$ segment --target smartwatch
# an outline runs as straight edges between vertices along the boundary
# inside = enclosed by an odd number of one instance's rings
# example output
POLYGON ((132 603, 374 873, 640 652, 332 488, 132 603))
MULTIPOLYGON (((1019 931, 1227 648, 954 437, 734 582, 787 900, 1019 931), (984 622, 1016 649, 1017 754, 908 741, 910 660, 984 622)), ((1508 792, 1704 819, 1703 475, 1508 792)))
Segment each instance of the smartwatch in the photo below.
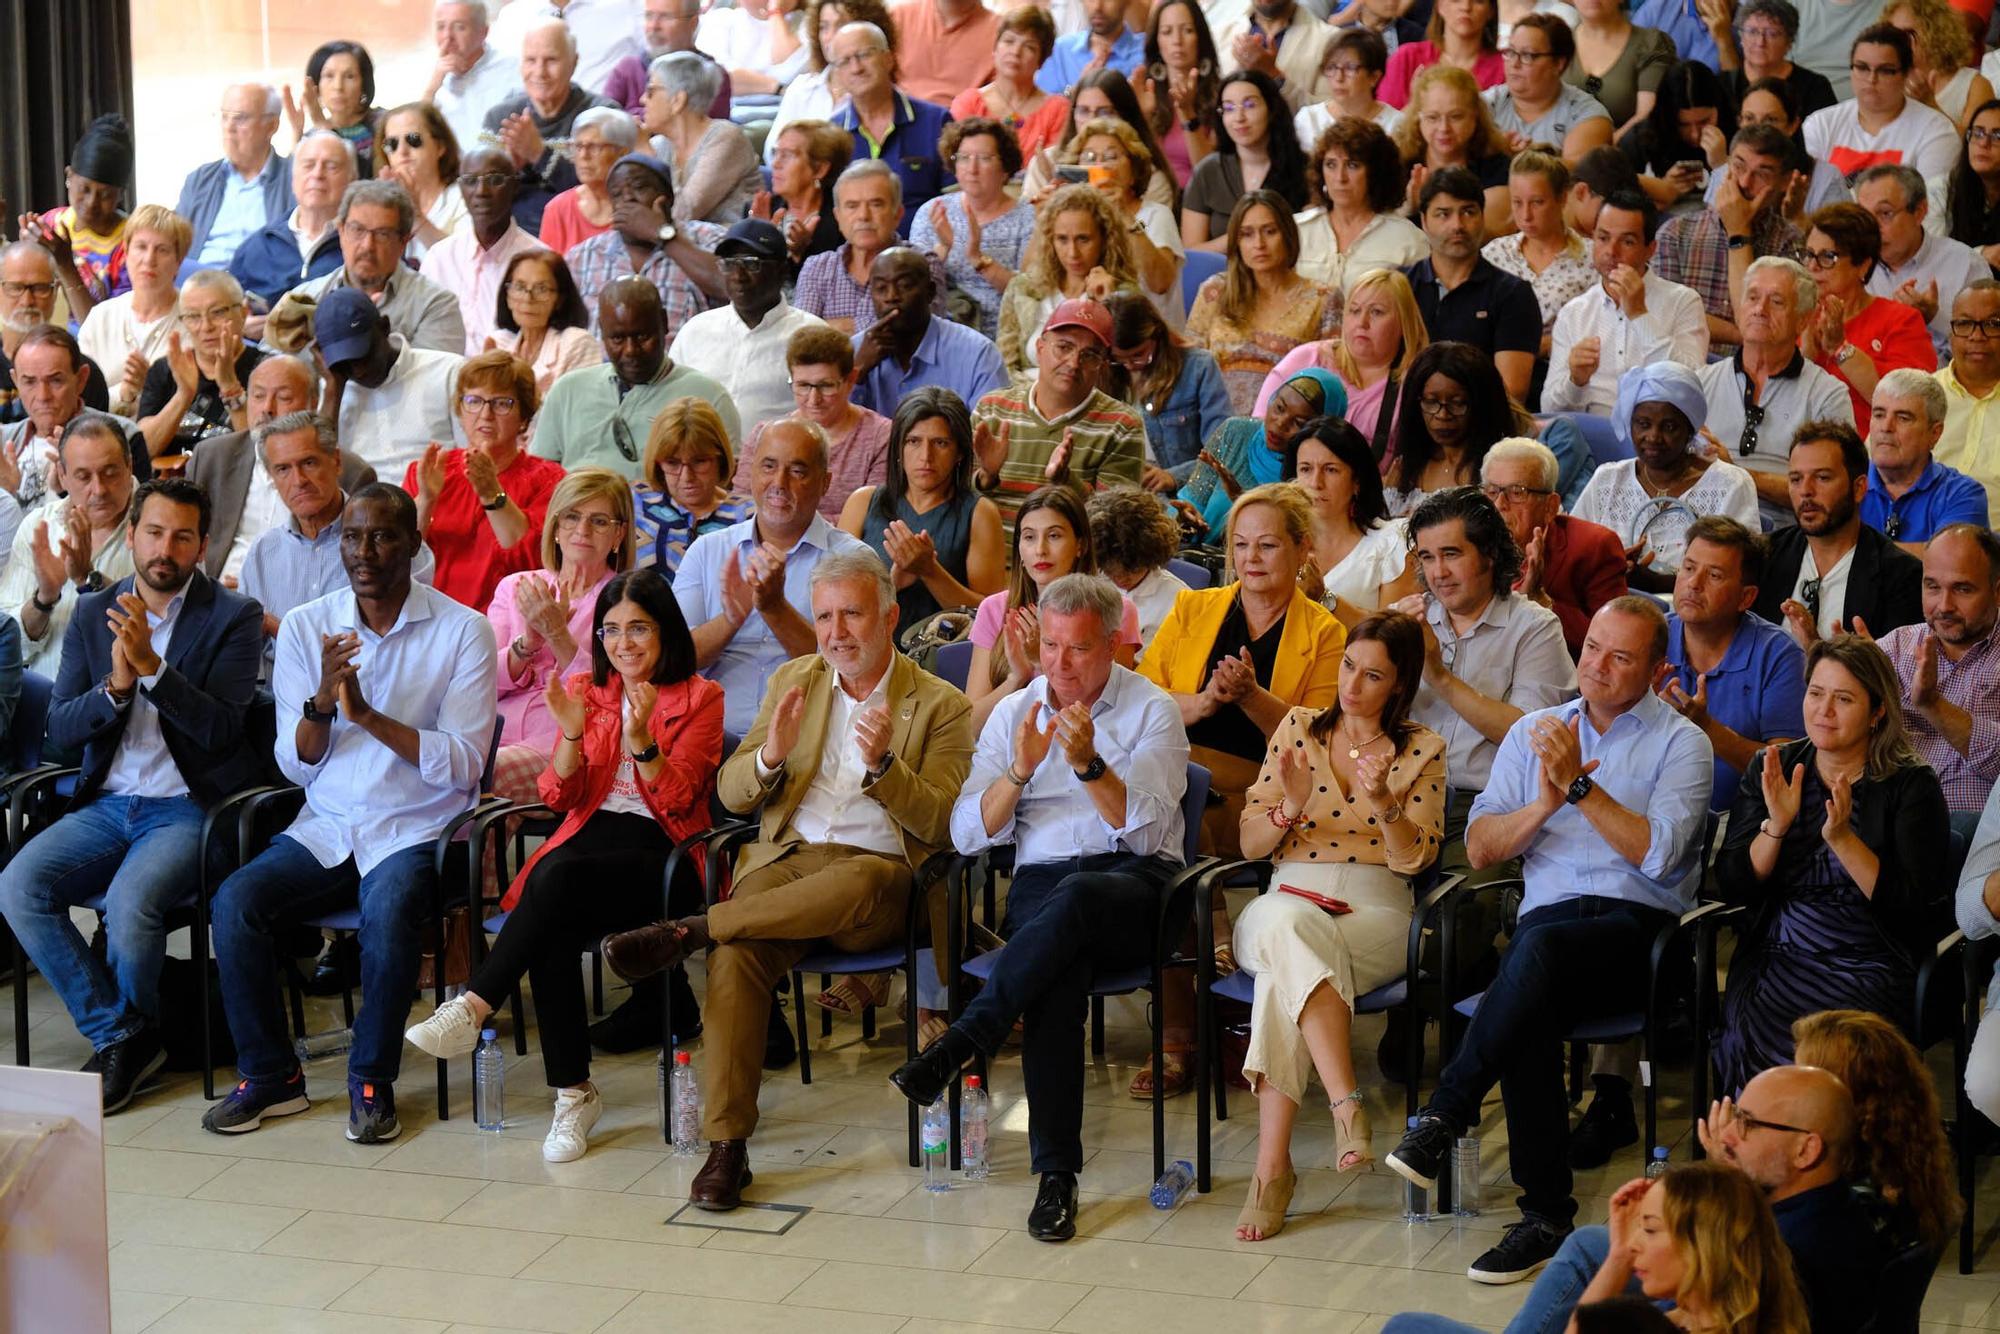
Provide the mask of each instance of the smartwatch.
POLYGON ((316 723, 332 723, 337 716, 338 710, 337 703, 324 713, 317 709, 313 696, 309 696, 304 700, 302 710, 303 716, 306 721, 316 723))
POLYGON ((1100 755, 1093 755, 1088 765, 1082 769, 1073 771, 1081 783, 1088 784, 1098 780, 1107 772, 1108 766, 1100 755))
POLYGON ((1580 775, 1568 788, 1565 798, 1567 804, 1576 805, 1586 798, 1597 787, 1593 780, 1587 775, 1580 775))
POLYGON ((644 751, 636 752, 627 751, 630 758, 637 766, 657 760, 661 752, 658 742, 654 741, 644 751))
POLYGON ((107 578, 100 569, 93 569, 81 580, 77 581, 76 588, 79 593, 91 593, 102 590, 107 584, 107 578))
POLYGON ((487 512, 497 512, 506 508, 509 503, 509 496, 503 490, 496 493, 496 497, 492 503, 482 505, 482 509, 487 512))

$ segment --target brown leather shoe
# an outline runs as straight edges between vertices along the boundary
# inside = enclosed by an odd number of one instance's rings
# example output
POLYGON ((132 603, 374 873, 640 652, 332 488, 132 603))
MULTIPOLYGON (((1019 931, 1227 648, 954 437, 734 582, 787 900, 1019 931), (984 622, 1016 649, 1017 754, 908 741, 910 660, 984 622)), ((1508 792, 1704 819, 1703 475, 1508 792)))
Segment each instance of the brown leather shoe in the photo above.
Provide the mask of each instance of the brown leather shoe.
POLYGON ((691 1183, 690 1202, 697 1208, 708 1211, 730 1211, 740 1206, 742 1190, 752 1182, 753 1176, 747 1161, 747 1139, 712 1140, 708 1158, 691 1183))
POLYGON ((692 953, 711 944, 702 916, 671 921, 663 921, 632 930, 608 935, 601 942, 600 949, 605 962, 617 976, 631 983, 670 970, 692 953))

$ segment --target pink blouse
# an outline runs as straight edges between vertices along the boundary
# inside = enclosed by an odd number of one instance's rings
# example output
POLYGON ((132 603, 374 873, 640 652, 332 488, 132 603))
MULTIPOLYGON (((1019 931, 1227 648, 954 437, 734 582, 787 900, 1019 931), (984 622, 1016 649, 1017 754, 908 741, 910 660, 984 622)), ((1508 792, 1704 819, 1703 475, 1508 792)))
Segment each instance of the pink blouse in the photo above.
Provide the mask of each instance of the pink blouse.
MULTIPOLYGON (((1400 110, 1406 108, 1412 83, 1419 72, 1440 59, 1441 51, 1428 41, 1401 44, 1391 56, 1377 90, 1377 99, 1400 110)), ((1505 82, 1504 60, 1497 50, 1481 53, 1472 71, 1476 83, 1482 92, 1505 82)))
POLYGON ((567 628, 576 650, 570 661, 559 664, 546 640, 527 661, 523 675, 515 678, 510 671, 510 644, 527 629, 527 623, 516 605, 514 590, 521 580, 535 579, 553 591, 557 576, 546 570, 529 570, 506 575, 497 586, 488 614, 498 646, 499 666, 496 680, 503 745, 524 745, 552 755, 560 728, 547 708, 543 693, 552 674, 588 673, 592 666, 591 642, 597 598, 616 572, 611 571, 573 602, 567 628))

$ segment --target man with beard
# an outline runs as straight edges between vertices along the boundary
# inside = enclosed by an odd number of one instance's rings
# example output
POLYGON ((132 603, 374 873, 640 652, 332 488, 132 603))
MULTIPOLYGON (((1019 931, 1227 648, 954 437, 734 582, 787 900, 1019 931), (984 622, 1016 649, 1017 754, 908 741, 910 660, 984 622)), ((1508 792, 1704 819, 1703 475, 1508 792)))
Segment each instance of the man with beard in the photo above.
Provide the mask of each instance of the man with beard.
POLYGON ((808 328, 826 328, 824 321, 784 300, 788 253, 782 233, 768 220, 746 219, 733 224, 715 250, 730 304, 692 316, 674 338, 668 352, 672 360, 712 378, 727 390, 741 417, 760 425, 790 414, 794 409, 793 388, 784 352, 794 332, 808 328))
POLYGON ((1921 564, 1880 531, 1862 524, 1859 506, 1868 486, 1868 452, 1858 433, 1845 422, 1822 420, 1803 423, 1793 438, 1788 455, 1789 498, 1798 523, 1770 534, 1771 550, 1754 610, 1762 618, 1785 626, 1802 648, 1809 648, 1814 639, 1851 629, 1857 618, 1876 634, 1921 621, 1921 564))
POLYGON ((69 626, 47 726, 52 743, 82 753, 81 775, 66 814, 29 841, 0 874, 0 911, 95 1051, 87 1070, 102 1074, 103 1111, 120 1111, 166 1061, 159 1031, 159 980, 165 952, 165 913, 188 900, 197 879, 204 811, 223 797, 263 778, 263 764, 244 737, 261 655, 259 606, 200 573, 211 514, 207 495, 191 481, 168 479, 145 482, 131 498, 129 542, 136 574, 83 596, 69 626), (103 895, 106 955, 101 962, 71 922, 70 909, 103 895))
POLYGON ((1467 170, 1449 168, 1430 174, 1419 195, 1419 217, 1431 247, 1431 255, 1406 272, 1432 342, 1465 341, 1493 359, 1511 398, 1525 404, 1532 379, 1541 330, 1540 308, 1531 286, 1496 267, 1480 253, 1485 240, 1484 192, 1477 177, 1467 170))
POLYGON ((1008 378, 998 348, 976 329, 939 317, 932 308, 936 297, 935 281, 926 259, 911 247, 897 245, 879 254, 870 272, 869 292, 876 318, 866 331, 853 335, 857 381, 852 401, 866 409, 891 418, 907 393, 930 384, 950 390, 968 404, 977 404, 986 393, 1006 385, 1008 378))
MULTIPOLYGON (((19 241, 0 246, 0 426, 24 420, 29 413, 17 390, 12 361, 26 336, 49 322, 59 281, 51 255, 35 241, 19 241)), ((101 369, 85 357, 90 373, 83 386, 83 405, 98 411, 109 411, 108 384, 101 369)))
POLYGON ((501 280, 511 260, 521 252, 543 248, 537 238, 514 221, 512 210, 519 181, 505 152, 496 148, 477 147, 464 156, 457 182, 466 206, 468 225, 446 236, 424 253, 421 275, 456 295, 465 331, 463 349, 466 356, 478 355, 497 328, 501 280))
POLYGON ((335 222, 342 258, 340 266, 293 289, 297 296, 324 303, 332 292, 351 288, 365 294, 388 320, 391 329, 414 348, 459 353, 466 339, 457 297, 402 262, 414 230, 415 204, 402 186, 390 181, 370 180, 351 183, 342 196, 335 222))

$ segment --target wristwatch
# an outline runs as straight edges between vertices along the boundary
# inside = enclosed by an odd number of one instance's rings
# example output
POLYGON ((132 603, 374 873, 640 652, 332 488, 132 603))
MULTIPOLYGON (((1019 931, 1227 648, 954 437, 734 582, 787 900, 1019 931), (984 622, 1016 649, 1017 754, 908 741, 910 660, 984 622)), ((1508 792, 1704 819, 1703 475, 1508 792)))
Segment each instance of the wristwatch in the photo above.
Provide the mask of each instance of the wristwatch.
POLYGON ((895 760, 895 754, 893 750, 887 750, 876 765, 865 772, 864 783, 873 783, 879 781, 886 773, 895 760))
POLYGON ((1576 805, 1586 798, 1597 787, 1593 780, 1587 775, 1580 775, 1568 788, 1565 798, 1567 804, 1576 805))
POLYGON ((1108 766, 1100 755, 1093 755, 1088 765, 1082 770, 1072 770, 1081 783, 1089 784, 1099 779, 1108 771, 1108 766))
POLYGON ((637 766, 652 762, 658 758, 661 752, 657 739, 642 752, 628 752, 631 759, 637 766))
POLYGON ((482 509, 487 512, 496 512, 505 508, 509 503, 509 496, 503 490, 497 492, 493 502, 482 504, 482 509))
POLYGON ((302 711, 304 719, 309 722, 318 723, 332 723, 337 716, 338 710, 337 703, 326 711, 322 712, 317 708, 313 697, 309 696, 304 701, 302 711))
POLYGON ((103 572, 92 568, 84 578, 76 582, 75 586, 79 594, 96 592, 102 590, 108 582, 103 572))
POLYGON ((657 232, 657 240, 663 245, 672 242, 678 235, 677 227, 672 222, 662 223, 657 232))
POLYGON ((1752 236, 1746 235, 1730 235, 1727 239, 1726 245, 1728 250, 1736 250, 1748 247, 1752 244, 1752 236))

